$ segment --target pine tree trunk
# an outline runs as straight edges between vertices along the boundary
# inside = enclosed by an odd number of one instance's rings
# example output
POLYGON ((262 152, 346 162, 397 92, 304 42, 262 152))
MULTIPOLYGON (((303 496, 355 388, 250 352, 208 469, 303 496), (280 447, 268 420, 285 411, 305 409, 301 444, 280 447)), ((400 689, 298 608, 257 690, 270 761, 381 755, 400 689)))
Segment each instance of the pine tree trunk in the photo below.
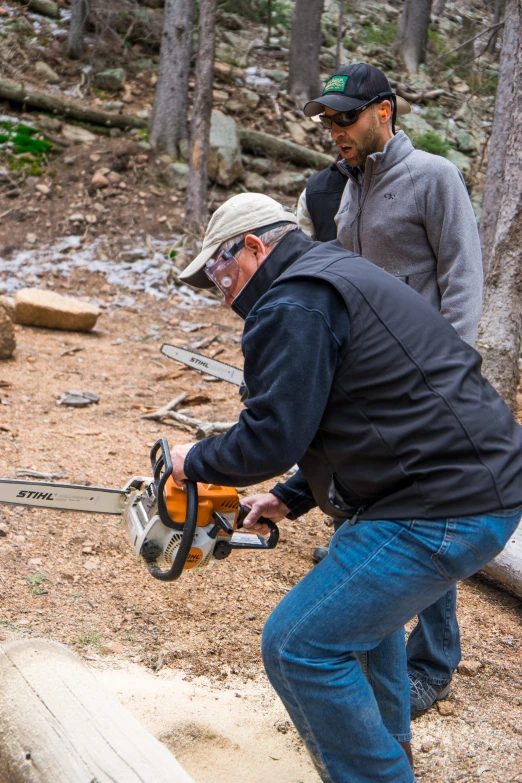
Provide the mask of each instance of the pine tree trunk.
POLYGON ((90 0, 73 0, 71 11, 71 18, 69 32, 67 40, 67 56, 72 59, 76 60, 81 58, 84 53, 84 38, 87 18, 89 13, 89 8, 90 0))
POLYGON ((186 229, 197 236, 201 235, 205 229, 208 216, 207 197, 209 139, 212 105, 216 11, 216 0, 200 0, 199 13, 199 42, 196 78, 191 125, 191 152, 186 204, 186 229))
POLYGON ((338 27, 336 45, 336 70, 340 69, 341 63, 341 56, 343 37, 344 28, 343 24, 344 14, 344 0, 338 0, 338 12, 339 16, 338 23, 338 27))
POLYGON ((401 53, 410 76, 417 73, 419 65, 425 61, 432 0, 406 0, 401 17, 398 36, 396 43, 397 50, 401 53))
POLYGON ((522 322, 522 179, 520 175, 520 159, 522 155, 522 92, 520 88, 522 77, 522 13, 519 0, 510 0, 506 10, 505 29, 497 107, 491 142, 491 152, 486 183, 496 182, 496 203, 492 194, 488 193, 487 208, 492 211, 484 216, 489 220, 486 231, 490 233, 490 260, 485 289, 485 299, 477 346, 483 357, 483 372, 514 412, 516 408, 516 396, 519 379, 519 356, 522 322))
MULTIPOLYGON (((512 131, 513 119, 511 108, 517 88, 514 76, 516 66, 519 29, 509 23, 506 10, 506 21, 496 96, 493 127, 489 147, 489 159, 484 194, 480 231, 484 267, 486 275, 490 267, 497 223, 504 184, 503 175, 509 137, 512 131)), ((513 14, 512 7, 509 12, 513 14)))
POLYGON ((194 0, 167 0, 165 5, 164 24, 161 47, 159 76, 155 95, 150 127, 150 143, 154 149, 163 150, 176 157, 180 156, 180 143, 188 138, 187 112, 188 104, 188 86, 194 15, 194 0))
POLYGON ((300 104, 318 96, 321 90, 319 67, 319 60, 321 40, 321 16, 323 8, 324 0, 295 0, 293 15, 291 35, 289 65, 289 94, 300 104))
MULTIPOLYGON (((493 24, 494 25, 498 24, 501 20, 504 8, 505 0, 495 0, 495 10, 493 24)), ((495 54, 496 48, 496 44, 498 33, 497 29, 492 35, 488 43, 487 49, 488 53, 492 55, 495 54)))

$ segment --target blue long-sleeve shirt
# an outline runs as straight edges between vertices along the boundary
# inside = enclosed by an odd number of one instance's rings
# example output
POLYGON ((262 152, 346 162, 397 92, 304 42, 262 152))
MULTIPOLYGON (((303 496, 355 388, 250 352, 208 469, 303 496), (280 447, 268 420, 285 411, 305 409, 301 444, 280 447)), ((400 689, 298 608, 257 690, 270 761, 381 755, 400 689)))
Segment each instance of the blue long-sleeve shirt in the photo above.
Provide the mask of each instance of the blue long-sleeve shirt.
MULTIPOLYGON (((245 360, 244 374, 249 396, 237 424, 223 435, 201 441, 190 450, 185 460, 185 473, 190 480, 237 486, 248 486, 284 473, 300 460, 316 434, 329 397, 336 369, 349 346, 350 322, 348 311, 339 293, 326 282, 302 278, 282 283, 263 294, 246 317, 242 345, 245 360)), ((291 516, 297 516, 316 505, 303 475, 299 472, 284 484, 278 484, 273 491, 291 509, 291 516)))

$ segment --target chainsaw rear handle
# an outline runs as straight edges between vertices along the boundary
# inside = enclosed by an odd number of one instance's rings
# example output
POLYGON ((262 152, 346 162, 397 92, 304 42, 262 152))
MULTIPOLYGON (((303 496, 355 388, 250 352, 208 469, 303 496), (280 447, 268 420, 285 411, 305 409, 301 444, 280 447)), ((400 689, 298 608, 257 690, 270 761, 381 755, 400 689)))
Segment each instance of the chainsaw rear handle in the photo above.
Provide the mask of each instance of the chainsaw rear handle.
MULTIPOLYGON (((263 517, 259 517, 257 521, 258 523, 268 525, 270 532, 268 539, 264 539, 262 536, 258 536, 261 542, 265 542, 265 546, 255 548, 271 549, 275 548, 279 540, 279 530, 276 524, 270 519, 263 517)), ((242 528, 244 520, 250 511, 251 509, 247 508, 241 504, 239 506, 239 514, 236 525, 238 529, 242 528)), ((239 549, 243 547, 235 547, 239 549)))

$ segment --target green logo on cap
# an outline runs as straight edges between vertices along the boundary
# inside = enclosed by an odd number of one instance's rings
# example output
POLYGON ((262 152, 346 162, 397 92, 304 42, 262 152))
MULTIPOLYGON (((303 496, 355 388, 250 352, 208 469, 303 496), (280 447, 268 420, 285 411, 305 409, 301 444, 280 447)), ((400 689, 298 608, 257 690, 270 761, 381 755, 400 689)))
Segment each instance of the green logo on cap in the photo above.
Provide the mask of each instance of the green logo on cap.
POLYGON ((344 92, 349 76, 341 75, 337 75, 329 79, 325 86, 323 93, 324 94, 328 92, 344 92))

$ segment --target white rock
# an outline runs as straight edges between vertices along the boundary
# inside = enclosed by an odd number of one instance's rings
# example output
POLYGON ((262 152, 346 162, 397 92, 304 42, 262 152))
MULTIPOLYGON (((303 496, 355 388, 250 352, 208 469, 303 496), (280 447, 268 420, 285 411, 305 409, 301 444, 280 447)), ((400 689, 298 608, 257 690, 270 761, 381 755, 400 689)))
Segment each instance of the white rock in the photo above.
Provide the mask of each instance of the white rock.
POLYGON ((244 171, 241 156, 241 150, 238 133, 237 126, 233 118, 218 111, 213 111, 211 121, 208 169, 209 176, 211 180, 227 187, 243 177, 244 171))
POLYGON ((69 125, 65 124, 62 129, 62 134, 67 140, 78 143, 91 143, 97 139, 95 135, 89 131, 79 126, 69 125))

